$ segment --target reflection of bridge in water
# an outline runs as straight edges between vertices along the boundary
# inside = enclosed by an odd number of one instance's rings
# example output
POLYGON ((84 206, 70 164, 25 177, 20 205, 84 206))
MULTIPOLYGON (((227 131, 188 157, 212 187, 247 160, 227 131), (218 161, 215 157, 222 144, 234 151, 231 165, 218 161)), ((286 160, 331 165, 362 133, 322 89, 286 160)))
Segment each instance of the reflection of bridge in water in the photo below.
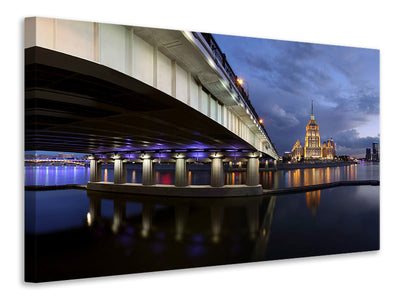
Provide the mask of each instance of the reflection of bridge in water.
POLYGON ((231 243, 236 240, 242 243, 250 243, 253 248, 251 260, 264 260, 270 233, 276 197, 257 196, 244 198, 221 198, 216 203, 215 199, 193 198, 188 199, 182 198, 173 198, 146 196, 130 196, 112 193, 102 193, 95 191, 87 191, 90 201, 90 210, 87 214, 87 224, 91 228, 103 227, 99 224, 108 224, 110 230, 117 235, 122 235, 126 238, 154 240, 162 236, 165 243, 183 243, 190 244, 193 239, 208 246, 231 243), (110 200, 114 203, 112 220, 102 215, 102 204, 103 200, 110 200), (133 216, 127 217, 127 205, 133 205, 138 204, 142 207, 133 216))
POLYGON ((25 116, 25 150, 30 151, 38 150, 91 153, 89 189, 123 191, 140 189, 149 193, 157 190, 154 178, 154 163, 160 160, 175 163, 175 179, 174 186, 162 192, 176 194, 184 190, 213 195, 256 195, 262 193, 259 184, 259 160, 277 160, 278 156, 274 146, 249 99, 224 55, 210 34, 192 32, 41 18, 27 18, 26 23, 25 64, 25 116), (200 160, 211 164, 211 184, 202 191, 188 188, 187 162, 200 160), (237 187, 232 191, 224 185, 224 164, 242 159, 246 165, 247 173, 245 186, 237 187), (141 186, 133 186, 126 183, 126 163, 139 162, 143 165, 143 181, 141 186), (100 174, 101 164, 109 161, 114 164, 114 186, 102 183, 100 174))

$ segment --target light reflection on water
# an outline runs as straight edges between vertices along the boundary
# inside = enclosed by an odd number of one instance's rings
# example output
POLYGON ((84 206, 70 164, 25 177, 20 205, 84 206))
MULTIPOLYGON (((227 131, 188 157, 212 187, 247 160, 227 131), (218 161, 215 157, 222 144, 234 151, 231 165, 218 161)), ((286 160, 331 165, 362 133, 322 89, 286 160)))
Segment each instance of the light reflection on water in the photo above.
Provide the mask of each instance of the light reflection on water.
MULTIPOLYGON (((370 179, 379 180, 379 164, 354 165, 339 167, 270 171, 260 172, 260 182, 264 188, 278 188, 317 184, 343 180, 357 180, 370 179)), ((90 175, 90 167, 53 166, 28 167, 25 167, 25 185, 52 185, 75 184, 85 184, 89 181, 90 175)), ((194 168, 188 172, 188 181, 190 185, 207 185, 210 181, 210 172, 207 167, 200 169, 194 168)), ((168 167, 156 170, 156 184, 174 184, 174 170, 172 165, 168 167)), ((246 183, 246 172, 240 172, 225 172, 225 184, 234 185, 246 183)), ((142 169, 138 166, 127 165, 127 182, 134 183, 140 183, 142 180, 142 169)), ((110 165, 102 167, 102 180, 111 183, 114 179, 113 167, 110 165)))
POLYGON ((379 248, 379 186, 348 186, 304 193, 278 196, 222 199, 194 199, 139 196, 78 190, 26 191, 26 233, 36 235, 40 281, 170 269, 285 258, 359 251, 375 250, 379 248))

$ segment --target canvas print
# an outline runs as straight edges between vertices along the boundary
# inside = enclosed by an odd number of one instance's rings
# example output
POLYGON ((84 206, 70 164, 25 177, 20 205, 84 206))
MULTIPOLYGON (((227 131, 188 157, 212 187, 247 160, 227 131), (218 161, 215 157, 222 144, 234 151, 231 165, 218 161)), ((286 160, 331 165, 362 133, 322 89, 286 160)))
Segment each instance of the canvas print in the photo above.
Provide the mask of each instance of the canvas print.
POLYGON ((25 18, 25 281, 40 282, 222 265, 365 251, 379 250, 379 164, 380 158, 379 97, 379 50, 155 28, 36 17, 25 18))

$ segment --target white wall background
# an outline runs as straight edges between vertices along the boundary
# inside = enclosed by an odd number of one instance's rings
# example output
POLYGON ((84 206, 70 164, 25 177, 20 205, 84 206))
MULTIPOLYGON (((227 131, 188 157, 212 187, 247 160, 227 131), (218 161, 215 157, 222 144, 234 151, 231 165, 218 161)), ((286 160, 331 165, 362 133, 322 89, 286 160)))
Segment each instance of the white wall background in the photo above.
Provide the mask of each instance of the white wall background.
POLYGON ((398 177, 393 171, 392 155, 400 146, 395 122, 399 107, 398 71, 400 67, 400 42, 397 35, 400 22, 395 4, 383 4, 376 1, 337 1, 330 3, 323 1, 258 1, 246 2, 233 0, 227 1, 203 0, 201 4, 176 1, 102 1, 90 2, 70 0, 66 1, 22 1, 8 2, 2 11, 1 26, 2 45, 1 49, 2 69, 0 73, 2 86, 3 116, 0 120, 2 129, 1 157, 6 158, 1 174, 3 209, 0 221, 2 242, 0 259, 1 271, 0 286, 0 297, 4 299, 72 299, 116 299, 124 297, 151 299, 253 299, 360 299, 399 298, 398 275, 400 264, 399 214, 398 177), (381 148, 382 152, 381 185, 381 250, 377 253, 362 253, 229 266, 70 281, 37 285, 23 284, 23 235, 23 43, 23 17, 36 16, 158 27, 310 42, 374 48, 381 49, 381 148))

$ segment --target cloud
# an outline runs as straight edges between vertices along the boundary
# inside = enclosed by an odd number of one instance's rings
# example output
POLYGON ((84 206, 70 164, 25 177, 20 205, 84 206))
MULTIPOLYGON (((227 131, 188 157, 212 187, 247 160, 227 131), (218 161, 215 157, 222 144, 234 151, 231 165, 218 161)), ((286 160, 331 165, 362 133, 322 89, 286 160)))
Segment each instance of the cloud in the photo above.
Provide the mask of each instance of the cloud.
POLYGON ((368 147, 372 147, 372 143, 377 142, 379 143, 380 138, 379 136, 373 137, 360 137, 359 133, 356 129, 352 129, 337 133, 334 140, 335 140, 336 146, 338 151, 343 153, 354 154, 365 153, 365 149, 368 147))
POLYGON ((242 47, 240 51, 242 59, 252 71, 254 76, 269 83, 270 87, 294 94, 303 94, 307 91, 318 89, 322 85, 326 85, 330 83, 332 79, 328 72, 324 70, 323 66, 311 63, 321 55, 321 50, 313 44, 305 43, 297 43, 278 41, 269 41, 275 49, 276 54, 272 56, 266 55, 262 47, 256 50, 242 47))
POLYGON ((268 131, 279 152, 289 151, 298 138, 303 142, 305 134, 305 128, 310 115, 311 100, 314 100, 314 111, 316 119, 320 126, 320 135, 324 138, 334 137, 343 151, 354 152, 369 146, 376 137, 366 138, 361 138, 355 128, 371 128, 374 134, 379 131, 379 123, 376 117, 379 113, 379 51, 368 49, 334 46, 305 43, 235 37, 222 38, 221 50, 227 53, 227 58, 232 68, 248 81, 251 100, 259 116, 265 120, 268 131))
POLYGON ((287 112, 282 108, 276 104, 274 105, 273 105, 271 109, 271 113, 272 119, 275 124, 275 126, 278 126, 282 128, 290 128, 296 126, 300 123, 298 119, 292 114, 287 112))

